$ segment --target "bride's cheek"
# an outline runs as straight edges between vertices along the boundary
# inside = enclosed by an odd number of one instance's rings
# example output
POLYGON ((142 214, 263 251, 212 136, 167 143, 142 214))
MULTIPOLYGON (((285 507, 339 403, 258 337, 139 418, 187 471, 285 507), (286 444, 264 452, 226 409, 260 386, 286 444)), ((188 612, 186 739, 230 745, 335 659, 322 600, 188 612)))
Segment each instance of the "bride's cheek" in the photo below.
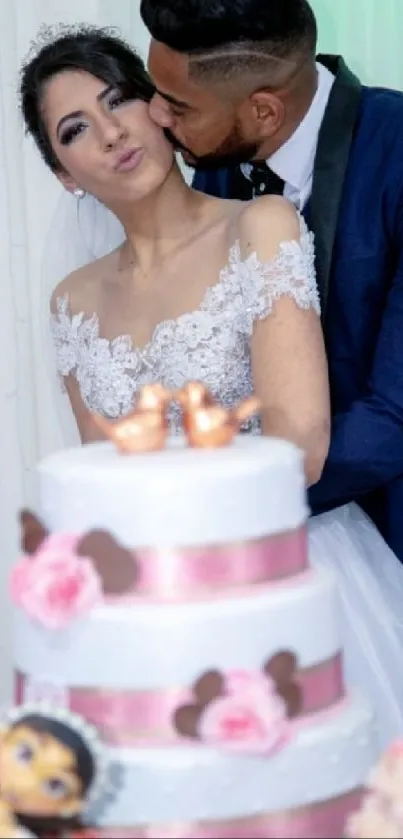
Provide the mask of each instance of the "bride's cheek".
POLYGON ((155 153, 155 160, 159 163, 162 168, 170 168, 173 162, 174 158, 174 152, 171 144, 164 138, 159 138, 159 142, 156 144, 155 153))

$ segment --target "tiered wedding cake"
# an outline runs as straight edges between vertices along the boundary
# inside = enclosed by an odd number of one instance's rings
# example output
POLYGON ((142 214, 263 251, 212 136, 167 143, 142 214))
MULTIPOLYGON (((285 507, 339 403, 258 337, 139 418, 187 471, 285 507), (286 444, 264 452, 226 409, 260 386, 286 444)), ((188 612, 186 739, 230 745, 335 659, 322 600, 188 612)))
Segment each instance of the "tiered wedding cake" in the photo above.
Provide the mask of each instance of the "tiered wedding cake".
POLYGON ((371 712, 363 698, 345 693, 337 604, 332 576, 309 568, 305 524, 307 516, 302 457, 295 447, 280 440, 241 435, 225 448, 189 448, 184 437, 169 440, 163 451, 126 455, 110 443, 93 444, 53 455, 39 466, 42 526, 32 515, 23 516, 26 553, 13 576, 12 589, 16 606, 14 648, 19 703, 44 701, 70 711, 92 723, 99 733, 112 767, 108 798, 89 818, 106 837, 311 837, 342 837, 345 818, 356 807, 360 790, 375 759, 371 712))

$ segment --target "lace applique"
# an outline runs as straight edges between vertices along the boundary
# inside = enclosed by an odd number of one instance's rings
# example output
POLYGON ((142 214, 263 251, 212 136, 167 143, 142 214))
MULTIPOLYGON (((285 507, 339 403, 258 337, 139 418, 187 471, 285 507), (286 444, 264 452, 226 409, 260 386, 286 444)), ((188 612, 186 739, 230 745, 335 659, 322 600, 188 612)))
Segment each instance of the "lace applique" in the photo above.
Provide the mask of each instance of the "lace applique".
MULTIPOLYGON (((277 257, 268 263, 261 263, 255 253, 242 260, 239 241, 230 249, 228 263, 221 272, 218 282, 207 290, 201 305, 194 311, 160 323, 148 343, 141 349, 134 346, 128 335, 109 340, 101 337, 98 315, 70 314, 68 296, 58 297, 56 314, 52 315, 51 328, 56 350, 57 369, 62 378, 72 374, 77 378, 84 404, 93 411, 114 419, 129 412, 133 406, 137 389, 146 383, 161 381, 167 388, 178 388, 191 379, 204 381, 223 404, 229 407, 250 394, 252 387, 250 344, 254 321, 269 316, 277 300, 283 296, 290 296, 299 308, 320 311, 319 297, 315 279, 313 238, 301 217, 301 240, 281 243, 277 257)), ((179 414, 172 411, 171 424, 174 431, 179 430, 179 414)), ((257 432, 259 428, 258 420, 252 420, 247 429, 257 432)))
POLYGON ((241 259, 239 241, 236 245, 239 252, 235 254, 238 264, 244 299, 248 302, 248 328, 250 332, 255 319, 265 319, 272 311, 277 299, 284 296, 291 297, 300 309, 313 309, 320 317, 320 299, 316 280, 315 261, 314 236, 308 229, 302 216, 300 216, 300 241, 289 241, 280 243, 278 256, 270 262, 262 263, 255 252, 249 255, 245 260, 241 259))

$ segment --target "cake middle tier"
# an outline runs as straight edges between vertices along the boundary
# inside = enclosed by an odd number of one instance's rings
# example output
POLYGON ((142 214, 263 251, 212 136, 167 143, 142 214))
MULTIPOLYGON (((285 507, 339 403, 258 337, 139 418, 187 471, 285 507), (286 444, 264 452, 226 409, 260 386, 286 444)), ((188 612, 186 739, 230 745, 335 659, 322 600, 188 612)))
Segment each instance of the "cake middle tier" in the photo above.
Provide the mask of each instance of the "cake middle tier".
POLYGON ((300 684, 302 692, 301 715, 321 710, 340 700, 344 692, 342 675, 340 636, 334 579, 328 571, 311 570, 289 581, 236 597, 194 603, 166 604, 107 605, 94 609, 89 616, 70 625, 67 630, 48 631, 33 622, 21 611, 15 611, 14 644, 14 661, 18 679, 18 700, 32 698, 32 691, 47 685, 49 690, 65 689, 68 694, 67 704, 94 723, 109 742, 128 744, 143 741, 168 741, 179 737, 172 721, 175 709, 191 697, 194 686, 207 672, 216 671, 224 678, 232 671, 262 673, 274 657, 285 652, 295 657, 295 671, 291 676, 300 684))

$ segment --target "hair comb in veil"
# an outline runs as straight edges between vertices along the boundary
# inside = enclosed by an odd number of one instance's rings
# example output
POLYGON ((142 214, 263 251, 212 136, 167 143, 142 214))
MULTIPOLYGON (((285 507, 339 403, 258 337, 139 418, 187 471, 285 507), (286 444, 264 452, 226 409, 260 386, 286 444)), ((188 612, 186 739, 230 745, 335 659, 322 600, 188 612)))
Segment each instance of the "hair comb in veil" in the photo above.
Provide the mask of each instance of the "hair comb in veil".
POLYGON ((114 26, 100 26, 86 22, 69 24, 65 22, 59 22, 52 24, 42 23, 34 39, 30 41, 27 53, 22 63, 22 69, 34 59, 40 52, 43 48, 51 46, 57 39, 65 37, 73 37, 97 32, 106 37, 114 37, 123 40, 122 35, 118 27, 114 26))

